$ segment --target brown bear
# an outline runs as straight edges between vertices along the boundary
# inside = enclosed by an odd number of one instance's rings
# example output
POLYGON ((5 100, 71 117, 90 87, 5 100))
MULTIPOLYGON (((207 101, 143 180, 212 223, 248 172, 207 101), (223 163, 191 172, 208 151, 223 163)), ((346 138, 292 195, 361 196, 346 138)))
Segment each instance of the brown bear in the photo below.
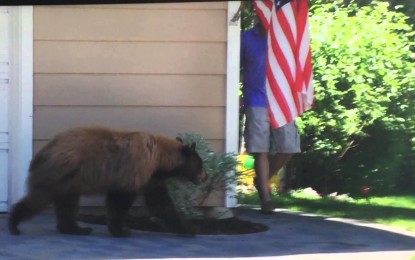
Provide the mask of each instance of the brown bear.
POLYGON ((138 194, 143 194, 147 184, 154 174, 164 178, 178 176, 183 176, 195 184, 199 184, 207 179, 202 160, 195 150, 195 144, 185 145, 179 140, 149 133, 118 130, 100 126, 75 128, 59 134, 37 153, 30 163, 28 182, 28 194, 12 208, 9 218, 9 233, 16 235, 20 234, 18 227, 20 222, 31 218, 52 203, 56 214, 58 231, 65 234, 86 235, 91 233, 93 229, 79 227, 76 221, 76 217, 79 199, 82 194, 106 194, 107 222, 108 230, 114 236, 121 237, 130 236, 130 230, 124 226, 124 221, 133 202, 138 194))

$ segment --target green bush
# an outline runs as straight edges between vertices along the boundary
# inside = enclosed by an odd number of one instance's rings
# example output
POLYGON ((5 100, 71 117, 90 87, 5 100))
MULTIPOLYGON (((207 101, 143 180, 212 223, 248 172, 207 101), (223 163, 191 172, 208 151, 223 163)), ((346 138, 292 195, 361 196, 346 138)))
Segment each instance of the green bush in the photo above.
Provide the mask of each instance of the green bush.
MULTIPOLYGON (((414 36, 413 28, 406 23, 407 18, 401 13, 389 11, 387 3, 375 1, 369 6, 359 7, 354 4, 345 5, 340 1, 324 4, 315 0, 310 17, 314 73, 315 107, 301 117, 298 122, 302 134, 303 156, 294 158, 292 163, 297 165, 297 185, 304 187, 311 186, 325 193, 333 191, 359 193, 362 185, 370 185, 377 193, 391 193, 403 190, 399 185, 403 183, 413 184, 415 178, 413 170, 415 125, 414 111, 415 91, 414 36)), ((409 190, 413 187, 404 187, 409 190)))
POLYGON ((196 150, 200 157, 202 158, 205 170, 208 175, 208 180, 200 185, 195 185, 189 182, 182 181, 181 179, 170 179, 167 183, 170 195, 172 196, 177 209, 189 218, 193 218, 202 217, 198 207, 202 205, 209 195, 214 191, 221 191, 229 189, 229 185, 237 182, 238 178, 238 173, 235 167, 238 165, 237 156, 232 153, 221 153, 212 151, 209 147, 208 143, 205 138, 198 134, 190 133, 178 134, 185 144, 189 144, 196 143, 196 150))

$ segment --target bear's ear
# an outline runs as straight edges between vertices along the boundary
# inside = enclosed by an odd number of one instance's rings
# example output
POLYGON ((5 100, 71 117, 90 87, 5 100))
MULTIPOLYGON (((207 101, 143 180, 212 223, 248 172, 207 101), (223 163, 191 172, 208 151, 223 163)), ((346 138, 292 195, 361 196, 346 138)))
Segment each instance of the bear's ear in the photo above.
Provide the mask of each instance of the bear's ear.
POLYGON ((192 143, 191 145, 183 145, 182 150, 183 154, 188 155, 189 155, 195 152, 196 143, 192 143))
POLYGON ((190 149, 193 151, 195 151, 196 143, 194 142, 190 145, 190 149))
POLYGON ((176 137, 176 141, 177 140, 182 143, 183 143, 183 141, 180 137, 176 137))

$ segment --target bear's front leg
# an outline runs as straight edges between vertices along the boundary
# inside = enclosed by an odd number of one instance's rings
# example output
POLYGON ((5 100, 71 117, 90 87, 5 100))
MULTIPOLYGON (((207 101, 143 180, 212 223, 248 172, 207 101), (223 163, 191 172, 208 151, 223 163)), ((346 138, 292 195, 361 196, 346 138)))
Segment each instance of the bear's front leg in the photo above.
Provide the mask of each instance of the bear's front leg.
POLYGON ((79 227, 76 221, 76 217, 78 206, 79 199, 80 197, 79 193, 73 192, 75 193, 70 193, 63 195, 57 196, 54 200, 54 206, 57 219, 57 228, 59 232, 64 234, 79 235, 88 235, 92 232, 92 228, 87 227, 85 228, 79 227))
POLYGON ((123 192, 116 192, 112 191, 107 193, 106 199, 107 215, 107 222, 108 230, 112 236, 117 237, 128 237, 132 234, 129 228, 125 226, 126 219, 128 215, 128 212, 133 203, 135 199, 136 195, 135 193, 123 192))

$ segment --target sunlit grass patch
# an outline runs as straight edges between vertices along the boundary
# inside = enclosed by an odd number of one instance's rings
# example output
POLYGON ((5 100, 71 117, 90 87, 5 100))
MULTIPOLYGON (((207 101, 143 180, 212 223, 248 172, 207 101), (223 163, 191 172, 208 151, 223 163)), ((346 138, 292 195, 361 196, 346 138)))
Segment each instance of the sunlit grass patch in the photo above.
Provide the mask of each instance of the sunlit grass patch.
MULTIPOLYGON (((318 214, 326 216, 349 218, 368 221, 403 228, 410 231, 415 231, 415 196, 400 196, 378 197, 372 197, 368 200, 364 199, 357 199, 338 200, 326 197, 322 197, 317 199, 314 193, 309 199, 304 194, 302 190, 285 195, 272 194, 273 199, 278 207, 302 212, 318 214), (303 195, 295 197, 298 193, 303 195)), ((248 194, 239 194, 239 203, 244 204, 259 204, 258 193, 255 191, 248 194)), ((307 194, 311 194, 309 190, 307 194)))
MULTIPOLYGON (((370 204, 378 205, 395 207, 410 208, 415 209, 415 196, 389 196, 387 197, 374 197, 370 198, 370 204)), ((367 203, 366 199, 359 199, 357 202, 360 204, 367 204, 367 203)))

